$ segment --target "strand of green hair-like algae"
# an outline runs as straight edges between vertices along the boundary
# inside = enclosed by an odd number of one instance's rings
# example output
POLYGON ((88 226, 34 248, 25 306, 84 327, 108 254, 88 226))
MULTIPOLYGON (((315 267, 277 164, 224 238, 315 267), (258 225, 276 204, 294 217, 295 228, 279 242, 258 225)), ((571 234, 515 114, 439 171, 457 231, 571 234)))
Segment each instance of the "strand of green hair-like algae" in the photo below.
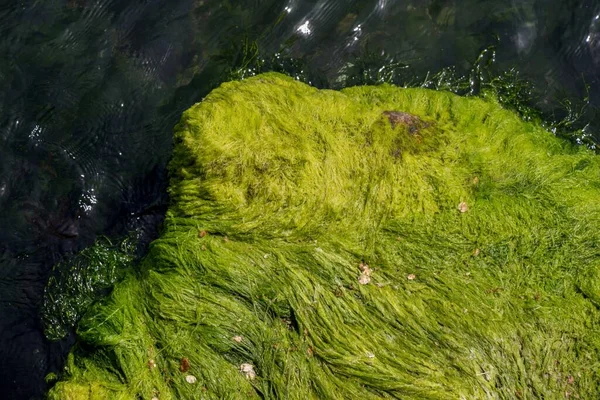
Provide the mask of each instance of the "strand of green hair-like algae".
POLYGON ((350 88, 339 92, 318 90, 276 74, 269 74, 223 85, 185 113, 175 132, 176 145, 171 166, 171 204, 161 237, 154 242, 139 271, 117 284, 111 296, 91 309, 79 325, 80 345, 72 352, 65 372, 49 398, 138 398, 177 399, 272 398, 531 399, 596 398, 600 393, 598 375, 600 342, 598 334, 600 183, 598 158, 585 149, 571 146, 498 106, 493 99, 461 98, 447 93, 387 86, 350 88), (393 115, 385 112, 406 112, 415 125, 389 123, 393 115))

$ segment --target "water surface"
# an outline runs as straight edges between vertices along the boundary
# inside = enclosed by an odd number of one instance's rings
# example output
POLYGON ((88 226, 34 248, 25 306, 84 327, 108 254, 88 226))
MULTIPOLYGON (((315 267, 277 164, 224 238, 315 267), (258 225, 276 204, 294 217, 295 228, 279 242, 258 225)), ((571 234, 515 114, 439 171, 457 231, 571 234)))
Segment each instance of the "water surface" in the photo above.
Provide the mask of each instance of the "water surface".
MULTIPOLYGON (((54 344, 44 338, 39 319, 39 307, 48 273, 54 263, 91 244, 98 234, 121 235, 134 229, 149 240, 155 232, 166 204, 165 166, 171 151, 171 132, 182 111, 200 100, 236 67, 249 74, 242 61, 253 43, 258 43, 262 56, 280 60, 279 67, 322 87, 340 87, 358 82, 403 81, 403 70, 410 79, 423 79, 445 67, 454 67, 457 74, 468 76, 475 60, 486 48, 495 47, 487 56, 497 71, 515 69, 534 84, 533 102, 550 116, 567 97, 588 98, 591 105, 600 105, 600 5, 590 0, 534 0, 512 1, 438 0, 423 1, 363 0, 216 1, 208 0, 23 0, 0 4, 0 158, 0 359, 0 389, 11 398, 40 398, 45 388, 43 378, 49 371, 58 370, 73 337, 54 344)), ((590 123, 585 132, 600 138, 596 124, 590 123)))

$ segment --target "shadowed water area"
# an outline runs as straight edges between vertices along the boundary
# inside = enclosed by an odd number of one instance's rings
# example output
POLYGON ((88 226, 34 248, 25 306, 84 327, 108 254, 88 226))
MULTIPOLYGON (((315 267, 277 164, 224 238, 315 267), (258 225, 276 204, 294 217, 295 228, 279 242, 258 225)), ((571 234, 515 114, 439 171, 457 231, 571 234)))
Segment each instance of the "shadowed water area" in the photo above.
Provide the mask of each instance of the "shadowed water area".
POLYGON ((171 154, 172 130, 184 110, 202 99, 209 91, 225 79, 250 75, 262 68, 285 71, 316 86, 337 88, 360 83, 388 82, 439 87, 445 75, 435 74, 449 67, 468 84, 462 92, 477 92, 484 74, 514 70, 534 85, 527 102, 541 110, 549 120, 570 118, 564 99, 582 99, 589 104, 575 126, 590 144, 600 138, 596 116, 588 110, 600 104, 600 7, 595 1, 438 1, 255 1, 166 0, 124 1, 53 0, 8 2, 0 7, 0 242, 0 390, 10 399, 41 398, 46 388, 43 376, 60 369, 75 334, 55 343, 45 339, 39 310, 52 266, 93 243, 100 234, 117 238, 132 232, 139 240, 138 256, 156 234, 166 208, 166 164, 171 154))

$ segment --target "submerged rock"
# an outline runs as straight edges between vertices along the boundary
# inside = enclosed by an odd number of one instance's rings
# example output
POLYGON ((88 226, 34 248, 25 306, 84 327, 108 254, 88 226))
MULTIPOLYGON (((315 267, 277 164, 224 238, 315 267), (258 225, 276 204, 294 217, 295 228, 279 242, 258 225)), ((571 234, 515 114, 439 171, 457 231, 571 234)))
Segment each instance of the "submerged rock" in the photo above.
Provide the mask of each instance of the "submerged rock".
POLYGON ((92 307, 78 325, 80 345, 73 350, 64 372, 50 394, 52 399, 135 398, 185 399, 210 398, 393 398, 411 399, 490 398, 598 398, 600 394, 600 283, 598 245, 600 241, 600 159, 587 150, 562 141, 535 124, 526 123, 491 100, 458 97, 448 93, 388 86, 348 88, 340 92, 315 89, 277 74, 265 74, 240 82, 226 83, 185 113, 175 132, 176 145, 171 163, 170 206, 161 237, 153 243, 139 270, 127 276, 104 301, 92 307), (357 283, 357 265, 373 284, 357 283), (182 375, 181 362, 184 357, 192 375, 182 375), (147 368, 151 358, 159 368, 147 368))

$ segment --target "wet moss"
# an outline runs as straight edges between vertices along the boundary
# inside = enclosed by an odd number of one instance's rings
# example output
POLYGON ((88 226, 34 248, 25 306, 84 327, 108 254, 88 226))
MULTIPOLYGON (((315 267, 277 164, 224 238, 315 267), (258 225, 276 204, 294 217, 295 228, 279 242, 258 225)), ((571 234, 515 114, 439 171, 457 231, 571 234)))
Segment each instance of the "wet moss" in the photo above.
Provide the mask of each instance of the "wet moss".
POLYGON ((113 244, 108 238, 100 238, 94 245, 84 250, 75 256, 60 263, 54 267, 45 289, 41 313, 44 330, 46 337, 53 341, 65 338, 75 327, 79 320, 93 303, 108 294, 116 282, 123 277, 133 261, 135 248, 133 240, 128 238, 117 244, 113 244))
POLYGON ((176 145, 171 163, 170 206, 161 237, 153 243, 138 272, 129 274, 102 303, 95 304, 78 325, 79 342, 50 398, 58 399, 124 398, 193 399, 204 398, 356 398, 446 399, 451 398, 597 398, 599 394, 600 329, 598 268, 600 164, 594 153, 556 138, 535 123, 525 122, 490 98, 462 98, 449 93, 422 89, 401 89, 388 85, 321 91, 277 74, 265 74, 240 82, 226 83, 185 113, 175 130, 176 145))

